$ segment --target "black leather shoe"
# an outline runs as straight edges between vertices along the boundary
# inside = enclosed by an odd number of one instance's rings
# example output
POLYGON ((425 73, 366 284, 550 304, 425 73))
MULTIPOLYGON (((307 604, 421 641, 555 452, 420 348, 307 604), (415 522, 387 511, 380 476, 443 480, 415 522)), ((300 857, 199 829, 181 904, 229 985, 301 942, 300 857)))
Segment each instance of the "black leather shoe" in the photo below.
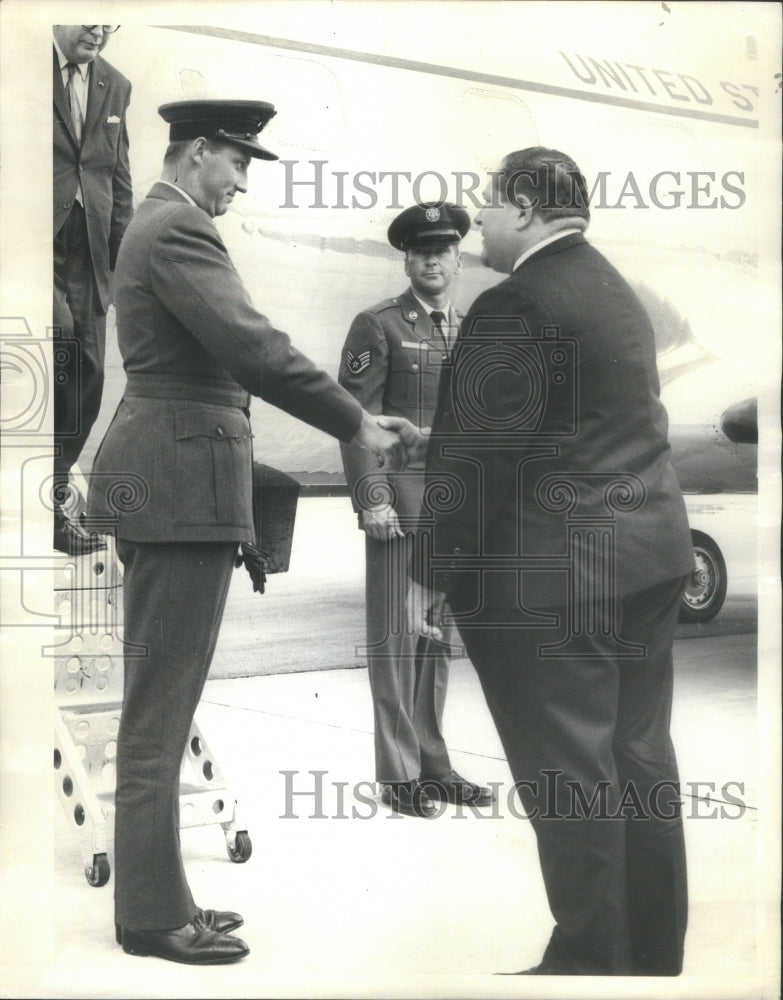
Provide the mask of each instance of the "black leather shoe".
MULTIPOLYGON (((242 926, 244 922, 243 917, 238 913, 230 911, 217 911, 210 909, 205 910, 199 909, 194 916, 192 922, 203 926, 220 934, 226 934, 242 926)), ((116 940, 118 944, 123 944, 123 930, 120 924, 115 924, 116 940)))
POLYGON ((422 818, 432 818, 438 814, 437 806, 423 789, 419 782, 413 781, 383 785, 382 798, 383 803, 391 807, 394 812, 405 815, 422 818))
POLYGON ((142 956, 153 956, 184 964, 204 965, 229 963, 242 958, 249 953, 249 948, 241 939, 209 929, 199 922, 193 921, 183 927, 171 930, 154 930, 136 931, 122 928, 122 948, 128 954, 142 956))
POLYGON ((422 778, 420 783, 430 798, 448 802, 454 804, 468 804, 478 806, 488 806, 494 802, 494 794, 490 788, 477 785, 464 779, 457 772, 453 771, 449 774, 430 778, 422 778))
POLYGON ((71 522, 61 510, 55 510, 54 517, 53 546, 55 550, 62 552, 71 556, 78 556, 105 549, 107 544, 95 533, 89 533, 79 526, 71 522))

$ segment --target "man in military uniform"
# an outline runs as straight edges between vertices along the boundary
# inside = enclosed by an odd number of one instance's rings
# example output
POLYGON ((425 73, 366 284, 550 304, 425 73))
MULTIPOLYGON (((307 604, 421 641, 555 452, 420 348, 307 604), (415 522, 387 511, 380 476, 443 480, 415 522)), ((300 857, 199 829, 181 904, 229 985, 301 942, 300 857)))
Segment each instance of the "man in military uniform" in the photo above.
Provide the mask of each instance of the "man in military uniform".
MULTIPOLYGON (((252 576, 261 573, 250 546, 255 541, 251 495, 251 429, 248 419, 250 394, 258 396, 331 435, 369 450, 371 466, 404 467, 405 453, 398 436, 383 428, 344 390, 292 346, 290 339, 253 308, 212 219, 225 213, 236 194, 246 191, 250 158, 277 159, 259 144, 256 136, 275 112, 273 106, 262 102, 191 101, 165 105, 159 111, 172 128, 162 176, 141 205, 125 235, 115 270, 118 340, 128 378, 125 393, 93 464, 89 497, 90 526, 114 531, 123 568, 125 643, 146 655, 126 657, 124 701, 118 739, 115 833, 115 915, 118 939, 126 952, 197 964, 230 962, 248 953, 245 943, 227 933, 242 924, 242 917, 229 911, 201 910, 195 904, 186 880, 179 845, 179 773, 186 742, 215 647, 238 544, 252 576)), ((406 424, 408 440, 418 437, 406 424)))
MULTIPOLYGON (((485 806, 493 801, 490 791, 465 780, 452 769, 442 732, 442 718, 447 686, 449 645, 414 635, 405 629, 405 595, 409 546, 405 531, 417 519, 423 496, 423 464, 413 464, 402 474, 379 473, 362 450, 342 445, 343 461, 355 511, 366 536, 366 627, 369 676, 374 706, 376 778, 383 786, 382 800, 396 812, 426 818, 439 813, 434 799, 485 806)), ((338 381, 371 413, 405 417, 421 427, 430 424, 435 407, 440 373, 461 319, 449 300, 449 289, 461 266, 459 243, 471 225, 467 212, 455 204, 426 202, 403 211, 389 226, 388 241, 405 255, 404 266, 412 285, 398 297, 384 301, 360 313, 353 321, 344 348, 338 381)))

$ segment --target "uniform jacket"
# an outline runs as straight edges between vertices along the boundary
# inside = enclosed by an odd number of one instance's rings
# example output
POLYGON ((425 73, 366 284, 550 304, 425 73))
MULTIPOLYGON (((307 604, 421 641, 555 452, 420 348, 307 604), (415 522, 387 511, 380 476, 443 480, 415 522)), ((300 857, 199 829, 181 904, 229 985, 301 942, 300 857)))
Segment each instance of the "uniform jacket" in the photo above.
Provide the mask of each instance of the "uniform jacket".
MULTIPOLYGON (((405 417, 418 426, 430 426, 434 415, 441 372, 448 357, 446 346, 431 322, 428 314, 409 288, 399 296, 385 300, 357 315, 350 328, 342 353, 338 381, 371 413, 405 417)), ((397 484, 392 496, 398 496, 406 473, 389 475, 378 473, 373 455, 355 447, 342 446, 344 468, 356 511, 371 505, 365 490, 356 488, 364 477, 372 476, 373 496, 377 498, 383 494, 385 484, 397 484)), ((447 320, 453 341, 461 316, 452 306, 447 320)))
POLYGON ((126 122, 126 111, 130 100, 131 86, 128 80, 99 55, 93 60, 90 71, 86 115, 80 148, 76 140, 56 51, 53 50, 54 137, 53 142, 53 234, 58 233, 72 207, 81 180, 88 238, 97 288, 103 310, 108 309, 110 273, 114 268, 120 241, 132 215, 132 194, 126 122))
MULTIPOLYGON (((478 570, 467 567, 470 556, 521 556, 526 559, 523 592, 535 591, 557 605, 563 604, 569 566, 576 595, 600 586, 603 593, 630 593, 685 574, 694 567, 684 502, 670 461, 666 413, 660 401, 653 328, 635 293, 611 264, 578 233, 564 237, 533 254, 512 275, 477 298, 464 321, 450 367, 442 379, 427 461, 427 488, 442 485, 436 510, 423 510, 420 529, 432 532, 434 554, 443 573, 438 590, 469 590, 477 600, 478 570), (594 561, 597 544, 608 544, 612 550, 606 577, 594 561)), ((501 599, 514 605, 517 599, 515 574, 506 572, 501 599)))
POLYGON ((253 306, 212 220, 171 186, 156 183, 129 225, 117 259, 115 286, 119 346, 128 380, 125 393, 93 463, 89 499, 91 518, 119 518, 119 537, 135 541, 252 541, 251 432, 247 410, 250 392, 340 440, 350 440, 360 427, 361 407, 351 396, 292 346, 287 335, 277 330, 253 306))

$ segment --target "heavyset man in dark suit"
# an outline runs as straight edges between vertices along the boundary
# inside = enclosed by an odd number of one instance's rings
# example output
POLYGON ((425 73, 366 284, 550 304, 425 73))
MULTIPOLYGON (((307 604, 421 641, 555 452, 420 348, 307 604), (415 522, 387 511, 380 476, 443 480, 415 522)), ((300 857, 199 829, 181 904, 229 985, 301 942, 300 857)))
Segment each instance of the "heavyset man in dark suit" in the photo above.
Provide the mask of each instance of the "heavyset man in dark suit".
POLYGON ((679 601, 693 558, 684 504, 669 458, 667 418, 660 401, 653 330, 643 307, 621 275, 583 237, 590 218, 584 179, 568 155, 534 147, 510 154, 492 177, 476 220, 483 237, 482 263, 510 276, 478 297, 464 320, 449 372, 443 376, 428 454, 426 483, 432 499, 422 510, 418 536, 429 544, 429 556, 416 562, 410 602, 411 622, 424 634, 437 636, 440 630, 424 616, 438 591, 446 592, 504 746, 515 783, 536 835, 544 881, 556 926, 535 974, 677 975, 681 971, 687 914, 686 870, 677 767, 669 733, 672 692, 672 648, 679 601))
POLYGON ((53 60, 53 189, 54 279, 53 324, 60 337, 54 344, 54 425, 55 459, 54 548, 73 555, 84 554, 104 544, 70 521, 63 510, 70 469, 77 460, 98 414, 103 390, 106 315, 111 299, 111 277, 121 239, 133 212, 126 115, 131 91, 130 82, 99 55, 116 29, 115 25, 55 25, 53 60))
MULTIPOLYGON (((165 105, 159 110, 172 127, 162 176, 138 210, 124 238, 115 270, 118 338, 127 376, 127 389, 93 463, 88 504, 90 524, 114 531, 124 570, 124 640, 147 655, 126 657, 124 700, 118 739, 115 832, 115 909, 118 937, 126 952, 200 964, 232 961, 248 953, 245 943, 228 933, 243 922, 238 913, 197 909, 186 881, 179 846, 179 772, 185 745, 215 647, 238 543, 252 567, 251 436, 247 410, 252 393, 331 435, 370 449, 378 466, 405 466, 405 453, 398 435, 384 429, 346 392, 291 345, 289 338, 253 308, 212 219, 226 212, 236 193, 246 191, 250 158, 277 159, 257 142, 257 135, 275 111, 264 102, 201 101, 165 105)), ((389 419, 412 442, 419 438, 408 423, 389 419)))
MULTIPOLYGON (((360 528, 366 532, 366 627, 368 670, 373 700, 376 779, 383 787, 382 798, 396 812, 423 818, 439 815, 433 798, 484 806, 492 803, 491 791, 467 781, 453 770, 441 730, 449 670, 449 648, 446 642, 436 642, 407 630, 405 612, 409 536, 422 503, 423 462, 413 463, 402 473, 379 473, 367 451, 342 445, 343 462, 360 528)), ((405 254, 405 271, 412 285, 401 294, 357 314, 345 342, 338 381, 371 413, 403 416, 419 427, 431 425, 440 374, 461 319, 449 300, 449 289, 462 264, 458 244, 471 225, 467 212, 455 204, 430 202, 411 206, 395 218, 387 231, 390 244, 405 254)))

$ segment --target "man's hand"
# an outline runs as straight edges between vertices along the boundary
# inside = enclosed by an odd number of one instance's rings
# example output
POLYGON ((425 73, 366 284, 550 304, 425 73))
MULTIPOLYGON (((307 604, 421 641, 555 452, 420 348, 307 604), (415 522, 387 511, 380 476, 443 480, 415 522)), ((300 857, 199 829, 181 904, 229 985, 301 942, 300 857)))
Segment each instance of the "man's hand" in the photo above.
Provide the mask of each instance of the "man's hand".
POLYGON ((378 541, 386 541, 398 537, 403 538, 404 534, 400 526, 398 516, 394 508, 389 505, 376 508, 361 510, 361 526, 368 536, 378 541))
POLYGON ((407 596, 406 609, 406 618, 408 630, 438 641, 443 641, 443 634, 439 626, 443 612, 446 598, 445 593, 438 591, 431 591, 425 586, 410 579, 407 596))
POLYGON ((263 559, 259 550, 255 545, 248 543, 241 543, 240 548, 235 558, 235 568, 244 564, 253 584, 253 590, 264 595, 266 578, 263 559))
POLYGON ((377 455, 379 468, 392 472, 401 470, 406 467, 408 460, 406 448, 400 435, 381 426, 380 421, 364 411, 359 429, 350 443, 372 451, 377 455))
POLYGON ((421 462, 425 459, 431 427, 418 428, 405 418, 386 415, 377 417, 378 422, 383 428, 397 432, 400 436, 407 452, 408 463, 421 462))

